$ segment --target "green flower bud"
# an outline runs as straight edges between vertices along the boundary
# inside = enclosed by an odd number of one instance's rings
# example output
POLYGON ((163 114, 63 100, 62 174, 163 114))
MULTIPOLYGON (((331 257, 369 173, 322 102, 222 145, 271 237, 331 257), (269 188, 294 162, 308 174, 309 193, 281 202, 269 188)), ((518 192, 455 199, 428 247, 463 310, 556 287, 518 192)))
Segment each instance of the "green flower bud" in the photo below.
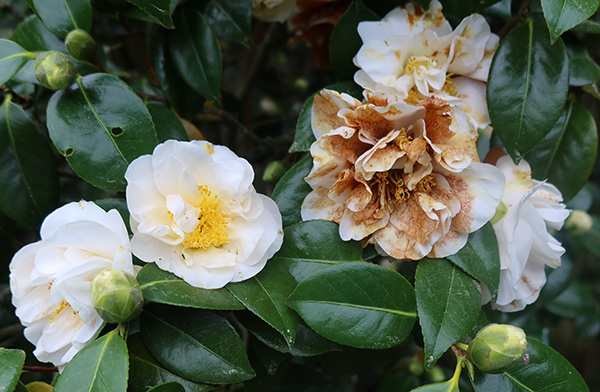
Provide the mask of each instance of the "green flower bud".
POLYGON ((132 276, 120 270, 114 269, 106 269, 99 274, 91 281, 90 296, 94 307, 102 318, 109 323, 118 323, 130 321, 138 316, 142 309, 143 305, 143 296, 137 280, 132 276))
POLYGON ((266 168, 262 177, 263 181, 276 183, 283 175, 287 169, 285 165, 280 161, 272 161, 266 168))
POLYGON ((479 332, 469 345, 467 352, 467 358, 483 372, 496 374, 504 372, 514 366, 523 355, 526 349, 527 344, 526 335, 522 329, 511 325, 497 324, 490 324, 479 331, 479 332))
POLYGON ((59 90, 67 87, 72 84, 75 79, 75 67, 71 59, 66 55, 62 53, 54 51, 48 51, 37 57, 34 66, 34 73, 37 80, 45 87, 54 90, 59 90))
POLYGON ((565 228, 570 234, 575 236, 580 235, 588 231, 593 225, 593 221, 590 215, 584 211, 580 210, 573 210, 567 219, 565 223, 565 228))
POLYGON ((96 46, 96 43, 89 33, 84 30, 79 29, 75 29, 70 32, 66 37, 65 41, 65 45, 68 53, 72 55, 75 59, 84 61, 89 60, 93 58, 96 46))
POLYGON ((44 382, 38 381, 33 381, 35 382, 28 383, 26 386, 27 391, 30 392, 52 392, 54 387, 44 382))

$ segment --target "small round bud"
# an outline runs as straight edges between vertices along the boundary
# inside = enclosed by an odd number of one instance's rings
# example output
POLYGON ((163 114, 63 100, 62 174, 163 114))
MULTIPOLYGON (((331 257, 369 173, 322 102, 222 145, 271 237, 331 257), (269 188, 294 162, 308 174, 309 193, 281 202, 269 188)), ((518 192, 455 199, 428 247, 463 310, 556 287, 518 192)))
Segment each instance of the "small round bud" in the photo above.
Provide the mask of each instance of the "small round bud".
POLYGON ((26 386, 27 391, 30 392, 52 392, 54 387, 44 382, 38 381, 33 381, 35 382, 28 383, 26 386))
POLYGON ((483 372, 496 374, 504 372, 514 366, 523 355, 526 349, 527 344, 526 335, 522 329, 511 325, 499 324, 490 324, 479 331, 475 338, 470 343, 467 352, 467 358, 483 372))
POLYGON ((593 221, 589 214, 584 211, 580 210, 573 210, 567 219, 565 223, 565 229, 571 234, 576 236, 584 233, 588 231, 593 225, 593 221))
POLYGON ((96 46, 96 43, 89 33, 84 30, 78 29, 70 31, 65 40, 65 45, 68 53, 72 55, 75 59, 84 61, 89 60, 93 58, 96 46))
POLYGON ((262 177, 263 181, 276 183, 283 175, 286 171, 286 166, 280 161, 272 161, 266 168, 262 177))
POLYGON ((94 278, 91 283, 90 296, 95 309, 103 319, 109 323, 118 323, 130 321, 138 316, 142 309, 143 305, 143 296, 137 280, 132 276, 120 270, 114 269, 108 269, 103 271, 94 278))
POLYGON ((54 51, 48 51, 37 57, 34 66, 34 73, 37 80, 45 87, 54 90, 59 90, 67 87, 72 84, 76 77, 75 67, 71 59, 66 55, 62 53, 54 51))

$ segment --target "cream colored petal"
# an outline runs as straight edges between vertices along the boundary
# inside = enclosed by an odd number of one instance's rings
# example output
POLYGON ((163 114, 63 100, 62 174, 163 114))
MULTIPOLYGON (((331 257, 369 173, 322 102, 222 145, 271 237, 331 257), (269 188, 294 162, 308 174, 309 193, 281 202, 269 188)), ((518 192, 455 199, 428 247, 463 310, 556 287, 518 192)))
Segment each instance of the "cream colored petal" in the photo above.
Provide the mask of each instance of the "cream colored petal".
POLYGON ((360 105, 360 101, 353 98, 347 94, 341 94, 332 90, 324 89, 314 95, 311 116, 311 126, 316 139, 318 139, 333 130, 346 125, 345 120, 336 115, 340 110, 346 108, 352 108, 360 105))
POLYGON ((377 219, 373 218, 363 219, 358 218, 358 214, 348 209, 346 209, 340 223, 339 233, 342 240, 346 241, 353 240, 360 241, 388 224, 390 214, 386 211, 383 211, 381 217, 377 219))
POLYGON ((336 182, 340 172, 352 166, 349 162, 343 158, 331 154, 321 146, 319 141, 317 141, 311 145, 311 154, 313 158, 314 165, 309 174, 304 180, 314 189, 320 186, 327 188, 330 188, 336 182))
POLYGON ((328 197, 328 189, 323 187, 318 187, 307 195, 302 204, 301 211, 301 216, 303 221, 309 220, 320 219, 332 221, 339 223, 342 217, 344 210, 344 205, 340 203, 336 203, 328 197))
POLYGON ((370 242, 375 243, 386 254, 396 259, 407 260, 420 260, 431 251, 432 245, 431 243, 422 244, 405 232, 398 229, 391 224, 388 224, 387 226, 375 232, 371 238, 370 242))
POLYGON ((40 229, 40 235, 42 239, 52 236, 59 228, 68 223, 84 219, 91 221, 99 221, 106 217, 106 212, 94 203, 81 200, 83 201, 69 203, 59 208, 45 218, 40 229))
POLYGON ((463 20, 453 33, 456 47, 453 58, 448 68, 448 72, 453 72, 457 75, 469 75, 475 71, 483 58, 486 45, 491 33, 490 28, 484 17, 477 14, 473 14, 463 20))
POLYGON ((484 82, 487 82, 490 67, 492 59, 499 44, 499 37, 492 33, 488 38, 486 43, 483 57, 481 61, 474 72, 468 75, 470 78, 484 82))
POLYGON ((467 242, 468 238, 468 234, 461 233, 457 233, 453 231, 450 231, 445 234, 437 241, 433 245, 431 252, 427 256, 431 258, 443 258, 455 254, 464 247, 467 242))

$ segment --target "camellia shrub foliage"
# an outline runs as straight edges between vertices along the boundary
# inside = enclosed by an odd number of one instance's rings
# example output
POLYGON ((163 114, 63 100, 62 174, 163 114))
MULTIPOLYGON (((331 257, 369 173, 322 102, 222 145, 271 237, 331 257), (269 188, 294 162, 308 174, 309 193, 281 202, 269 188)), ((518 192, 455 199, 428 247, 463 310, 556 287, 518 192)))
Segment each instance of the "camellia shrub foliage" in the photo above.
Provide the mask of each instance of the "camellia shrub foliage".
POLYGON ((0 391, 372 391, 583 392, 599 388, 596 359, 600 326, 598 279, 600 190, 595 172, 598 144, 595 107, 600 99, 598 0, 414 0, 0 0, 0 258, 0 391))

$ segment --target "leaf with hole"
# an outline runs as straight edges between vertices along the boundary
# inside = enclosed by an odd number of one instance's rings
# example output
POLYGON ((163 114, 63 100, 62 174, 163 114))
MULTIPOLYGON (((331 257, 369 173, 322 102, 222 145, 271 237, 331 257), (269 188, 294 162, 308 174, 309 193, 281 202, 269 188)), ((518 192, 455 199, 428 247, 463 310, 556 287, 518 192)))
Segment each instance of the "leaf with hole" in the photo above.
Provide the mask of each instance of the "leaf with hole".
POLYGON ((565 110, 555 125, 545 138, 531 152, 527 154, 526 158, 531 167, 533 177, 541 181, 546 180, 557 187, 562 193, 564 200, 570 200, 583 186, 592 172, 596 161, 598 142, 597 128, 593 116, 584 106, 571 98, 568 102, 565 110))
POLYGON ((25 359, 25 352, 21 350, 4 348, 0 346, 0 386, 7 391, 12 391, 17 387, 24 363, 25 359))
POLYGON ((543 138, 550 131, 564 109, 569 78, 568 61, 564 45, 561 39, 551 46, 546 26, 529 21, 511 31, 500 43, 492 62, 487 87, 487 98, 489 113, 493 128, 512 158, 517 162, 543 138))
POLYGON ((92 20, 92 8, 89 0, 33 0, 37 15, 48 29, 59 38, 64 39, 69 32, 74 29, 80 29, 90 31, 92 20))
POLYGON ((144 342, 151 354, 170 371, 195 382, 212 383, 216 384, 240 382, 252 378, 255 374, 248 360, 241 340, 233 328, 225 318, 210 311, 195 309, 176 308, 160 306, 146 307, 142 314, 141 323, 141 331, 144 342))
POLYGON ((75 355, 58 378, 54 390, 56 392, 68 392, 84 390, 90 392, 121 391, 125 392, 127 388, 128 370, 129 365, 126 342, 118 335, 117 330, 114 330, 88 344, 75 355))
POLYGON ((75 172, 82 178, 93 185, 104 189, 115 190, 124 190, 126 185, 124 174, 130 162, 139 156, 151 153, 158 142, 153 122, 147 108, 138 96, 126 84, 116 77, 108 74, 93 74, 78 79, 76 84, 66 89, 56 92, 50 99, 47 109, 47 124, 50 136, 58 151, 63 154, 75 172))
POLYGON ((25 63, 31 59, 35 58, 35 54, 29 52, 16 43, 6 39, 0 39, 0 86, 9 80, 10 80, 25 63))
POLYGON ((37 224, 59 204, 59 181, 56 161, 49 142, 40 132, 34 122, 20 106, 14 104, 7 98, 0 108, 0 189, 0 210, 12 219, 22 224, 33 226, 37 224))
POLYGON ((600 5, 600 0, 541 0, 542 9, 548 26, 552 44, 558 39, 560 35, 587 19, 594 14, 600 5))
POLYGON ((316 332, 327 339, 352 347, 376 349, 388 348, 399 344, 407 338, 417 318, 414 292, 412 287, 404 277, 395 271, 376 265, 364 262, 350 262, 335 265, 314 272, 300 282, 288 300, 289 306, 296 310, 308 325, 316 332))
POLYGON ((144 266, 136 276, 142 290, 145 300, 153 302, 179 306, 208 309, 231 310, 240 310, 245 308, 229 291, 224 288, 220 289, 205 289, 192 286, 173 274, 162 270, 155 263, 149 263, 144 266))
POLYGON ((415 278, 415 285, 417 308, 425 345, 425 363, 426 369, 431 369, 444 352, 468 333, 476 323, 481 309, 481 295, 474 281, 459 268, 446 260, 440 259, 425 259, 418 262, 415 278))

